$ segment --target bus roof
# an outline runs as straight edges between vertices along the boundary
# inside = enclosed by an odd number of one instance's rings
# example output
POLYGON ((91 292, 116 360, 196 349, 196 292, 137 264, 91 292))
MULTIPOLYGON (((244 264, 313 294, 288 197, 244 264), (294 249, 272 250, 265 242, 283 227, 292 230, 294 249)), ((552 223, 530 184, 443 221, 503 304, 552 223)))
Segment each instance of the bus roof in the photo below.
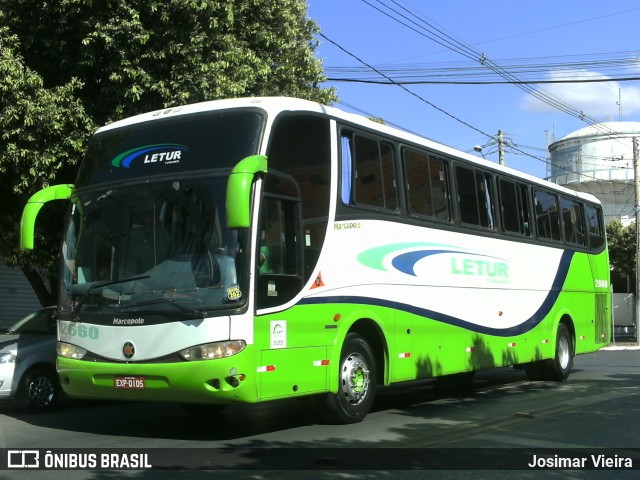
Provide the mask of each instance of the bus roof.
POLYGON ((293 111, 319 113, 375 131, 454 157, 460 158, 483 167, 515 176, 532 183, 599 204, 599 200, 591 194, 576 191, 547 181, 521 171, 472 155, 410 132, 375 122, 361 115, 345 112, 337 108, 306 100, 288 97, 248 97, 242 98, 209 101, 162 109, 134 116, 120 120, 99 128, 96 133, 104 132, 109 130, 157 120, 165 118, 219 110, 243 108, 259 108, 265 111, 269 118, 275 118, 279 112, 293 111))

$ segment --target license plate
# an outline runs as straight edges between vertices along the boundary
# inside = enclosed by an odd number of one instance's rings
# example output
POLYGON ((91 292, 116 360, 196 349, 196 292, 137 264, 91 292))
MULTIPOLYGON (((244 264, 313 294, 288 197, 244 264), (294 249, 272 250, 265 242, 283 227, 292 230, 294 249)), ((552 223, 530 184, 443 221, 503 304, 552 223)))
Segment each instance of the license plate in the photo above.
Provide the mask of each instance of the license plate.
POLYGON ((145 389, 145 377, 137 376, 116 376, 114 379, 114 388, 119 389, 145 389))

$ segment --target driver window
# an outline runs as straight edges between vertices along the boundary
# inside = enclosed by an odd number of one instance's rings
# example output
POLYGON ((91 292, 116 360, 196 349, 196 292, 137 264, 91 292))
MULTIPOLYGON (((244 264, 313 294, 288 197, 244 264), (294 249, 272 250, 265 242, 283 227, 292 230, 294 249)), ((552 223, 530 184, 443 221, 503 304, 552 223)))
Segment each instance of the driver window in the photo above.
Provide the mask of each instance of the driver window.
POLYGON ((262 209, 260 235, 260 246, 258 256, 258 308, 264 308, 281 304, 291 299, 299 292, 301 287, 299 230, 298 209, 298 202, 294 200, 265 196, 262 209))

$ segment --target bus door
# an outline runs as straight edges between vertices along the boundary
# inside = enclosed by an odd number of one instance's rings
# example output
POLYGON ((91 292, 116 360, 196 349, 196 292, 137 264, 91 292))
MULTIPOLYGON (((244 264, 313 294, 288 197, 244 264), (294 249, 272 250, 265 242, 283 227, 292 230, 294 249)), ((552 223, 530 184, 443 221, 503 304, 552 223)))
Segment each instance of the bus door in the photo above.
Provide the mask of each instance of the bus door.
POLYGON ((303 258, 304 252, 300 203, 295 181, 286 175, 275 175, 271 172, 265 176, 265 190, 261 210, 259 232, 258 267, 256 286, 256 304, 258 310, 273 309, 275 313, 256 316, 256 337, 260 347, 259 384, 259 399, 267 399, 327 391, 327 367, 320 365, 327 357, 327 348, 323 341, 310 335, 312 318, 294 306, 287 308, 286 304, 299 294, 303 286, 303 258))

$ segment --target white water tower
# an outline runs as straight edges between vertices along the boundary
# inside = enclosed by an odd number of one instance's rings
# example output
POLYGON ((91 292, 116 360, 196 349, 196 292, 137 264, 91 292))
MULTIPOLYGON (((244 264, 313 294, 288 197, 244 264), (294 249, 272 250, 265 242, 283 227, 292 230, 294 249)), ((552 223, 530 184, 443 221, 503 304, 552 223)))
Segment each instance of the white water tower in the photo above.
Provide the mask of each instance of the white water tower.
POLYGON ((614 219, 619 219, 625 224, 631 220, 635 220, 633 176, 633 137, 640 137, 640 122, 604 122, 578 130, 549 145, 550 159, 547 179, 575 190, 593 194, 602 202, 605 224, 614 219))

